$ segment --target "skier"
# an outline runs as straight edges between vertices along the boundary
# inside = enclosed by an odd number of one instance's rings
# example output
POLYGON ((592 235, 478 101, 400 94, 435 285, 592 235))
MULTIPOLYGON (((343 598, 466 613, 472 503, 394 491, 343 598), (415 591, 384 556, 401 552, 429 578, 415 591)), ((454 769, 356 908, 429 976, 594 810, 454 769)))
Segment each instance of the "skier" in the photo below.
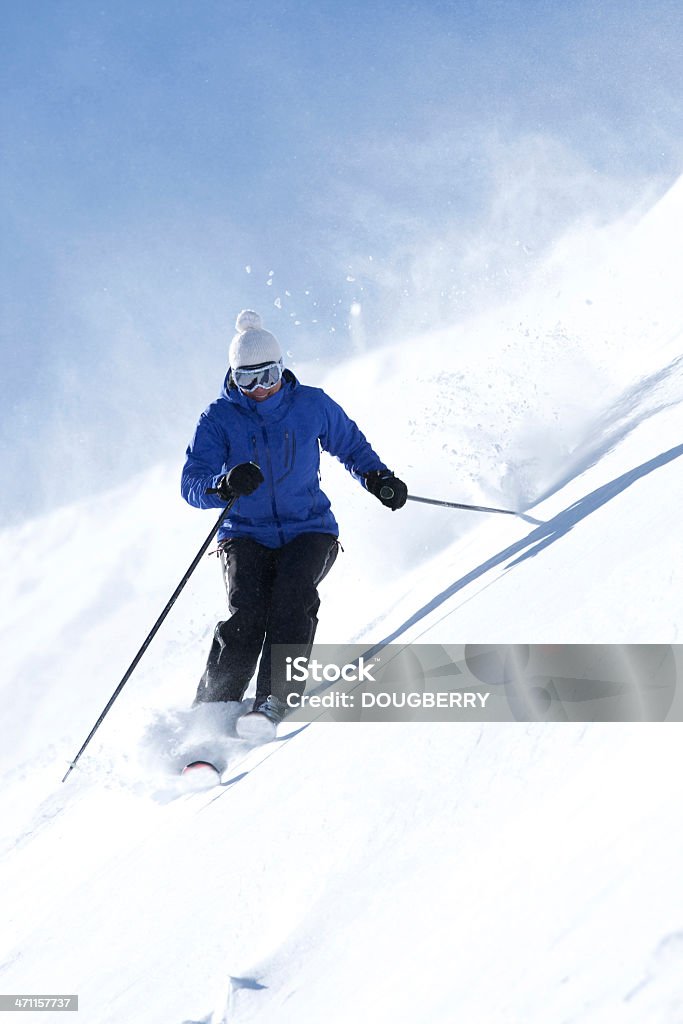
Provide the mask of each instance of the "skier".
POLYGON ((206 510, 236 499, 219 532, 219 550, 231 617, 217 624, 206 667, 198 687, 194 703, 241 701, 260 658, 253 711, 238 722, 238 733, 250 737, 271 735, 288 710, 287 696, 298 688, 285 680, 284 663, 271 666, 273 644, 286 644, 289 656, 310 655, 320 605, 317 587, 334 563, 338 550, 338 528, 328 499, 319 486, 320 448, 338 457, 353 476, 388 508, 396 511, 406 503, 407 487, 381 461, 357 426, 323 390, 301 384, 289 369, 285 369, 277 337, 263 328, 260 316, 250 309, 240 312, 229 351, 229 368, 221 395, 203 412, 188 450, 182 474, 182 496, 192 505, 206 510))

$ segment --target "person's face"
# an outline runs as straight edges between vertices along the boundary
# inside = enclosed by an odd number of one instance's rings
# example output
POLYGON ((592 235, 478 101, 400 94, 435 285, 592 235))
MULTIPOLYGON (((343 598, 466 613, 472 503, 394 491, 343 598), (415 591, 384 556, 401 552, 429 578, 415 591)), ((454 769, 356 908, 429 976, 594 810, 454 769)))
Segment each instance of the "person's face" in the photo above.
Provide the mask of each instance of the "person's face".
POLYGON ((282 385, 282 380, 279 380, 275 385, 270 388, 266 388, 260 387, 248 392, 242 390, 242 394, 246 395, 247 398, 257 402, 263 402, 279 391, 282 385))

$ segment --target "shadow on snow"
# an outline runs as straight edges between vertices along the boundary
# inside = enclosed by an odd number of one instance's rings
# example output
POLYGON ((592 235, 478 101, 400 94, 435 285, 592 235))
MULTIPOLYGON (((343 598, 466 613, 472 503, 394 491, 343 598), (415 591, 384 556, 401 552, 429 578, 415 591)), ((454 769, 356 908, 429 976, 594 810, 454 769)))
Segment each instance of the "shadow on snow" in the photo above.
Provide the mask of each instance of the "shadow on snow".
POLYGON ((668 450, 591 492, 530 533, 524 538, 505 548, 457 580, 415 612, 390 634, 372 648, 367 656, 374 654, 388 644, 392 643, 406 631, 471 583, 483 576, 491 570, 508 562, 506 571, 535 556, 570 532, 576 525, 638 481, 683 455, 683 443, 668 450))

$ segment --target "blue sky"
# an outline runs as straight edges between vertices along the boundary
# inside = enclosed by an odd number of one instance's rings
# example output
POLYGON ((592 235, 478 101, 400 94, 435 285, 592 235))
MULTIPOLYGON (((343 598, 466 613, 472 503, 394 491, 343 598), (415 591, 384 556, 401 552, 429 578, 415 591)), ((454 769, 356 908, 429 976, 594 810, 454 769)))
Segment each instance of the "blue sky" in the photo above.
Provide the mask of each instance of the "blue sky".
POLYGON ((3 5, 3 160, 0 193, 3 226, 2 459, 17 482, 1 508, 14 517, 46 500, 64 500, 147 465, 185 444, 195 418, 217 389, 236 311, 247 304, 260 310, 294 360, 343 358, 351 351, 349 308, 361 304, 365 338, 383 343, 430 323, 456 321, 519 280, 562 229, 581 216, 608 220, 647 195, 661 192, 681 173, 683 14, 678 3, 496 2, 375 3, 107 2, 32 2, 3 5), (46 482, 37 496, 35 473, 46 482))

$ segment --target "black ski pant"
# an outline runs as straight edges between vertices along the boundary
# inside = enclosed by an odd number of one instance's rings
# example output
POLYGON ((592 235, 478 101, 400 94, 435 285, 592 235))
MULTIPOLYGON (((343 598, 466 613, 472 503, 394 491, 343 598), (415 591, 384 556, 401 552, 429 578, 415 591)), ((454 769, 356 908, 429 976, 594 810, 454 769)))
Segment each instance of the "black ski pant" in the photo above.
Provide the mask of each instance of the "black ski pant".
POLYGON ((248 538, 230 538, 220 544, 220 555, 231 617, 217 624, 206 667, 198 687, 195 703, 242 699, 261 656, 258 674, 255 708, 271 693, 283 701, 300 687, 286 682, 284 656, 309 656, 315 633, 320 602, 317 587, 334 563, 338 550, 337 538, 331 534, 305 533, 275 550, 248 538), (288 645, 276 664, 271 666, 273 645, 288 645))

